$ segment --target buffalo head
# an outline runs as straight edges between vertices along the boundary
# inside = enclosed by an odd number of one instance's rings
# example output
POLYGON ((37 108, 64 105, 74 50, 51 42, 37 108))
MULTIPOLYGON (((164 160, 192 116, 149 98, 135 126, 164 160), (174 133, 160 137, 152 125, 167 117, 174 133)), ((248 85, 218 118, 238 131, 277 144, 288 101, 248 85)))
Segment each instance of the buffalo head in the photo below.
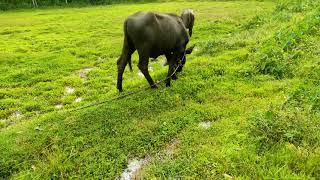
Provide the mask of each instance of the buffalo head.
POLYGON ((189 35, 190 37, 192 36, 192 32, 195 19, 194 15, 193 10, 189 9, 187 9, 183 11, 181 15, 181 18, 185 26, 189 31, 189 35))

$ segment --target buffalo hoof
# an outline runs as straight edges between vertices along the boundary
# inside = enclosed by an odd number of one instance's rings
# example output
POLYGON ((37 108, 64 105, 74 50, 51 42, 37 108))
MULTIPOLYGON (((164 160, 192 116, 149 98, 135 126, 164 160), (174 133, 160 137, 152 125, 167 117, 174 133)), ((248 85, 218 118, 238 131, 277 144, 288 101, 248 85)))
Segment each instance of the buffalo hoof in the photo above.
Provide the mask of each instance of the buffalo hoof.
POLYGON ((170 87, 172 85, 170 83, 166 83, 166 87, 170 87))
POLYGON ((123 92, 123 91, 122 87, 117 87, 117 88, 119 92, 123 92))
POLYGON ((172 78, 172 80, 177 80, 179 78, 175 75, 173 75, 172 78))
POLYGON ((154 84, 152 85, 151 86, 152 89, 157 89, 158 87, 158 85, 156 84, 154 84))

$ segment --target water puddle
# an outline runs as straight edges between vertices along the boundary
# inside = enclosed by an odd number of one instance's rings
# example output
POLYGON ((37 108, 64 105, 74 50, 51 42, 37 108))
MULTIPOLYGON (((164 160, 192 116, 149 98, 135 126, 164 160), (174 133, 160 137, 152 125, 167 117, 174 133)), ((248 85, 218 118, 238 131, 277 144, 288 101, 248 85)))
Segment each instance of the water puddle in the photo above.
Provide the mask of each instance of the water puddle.
POLYGON ((66 86, 65 89, 65 94, 69 95, 70 94, 74 93, 75 89, 74 88, 70 86, 66 86))
POLYGON ((180 142, 178 139, 173 139, 175 140, 171 141, 171 143, 167 145, 165 150, 165 154, 169 155, 173 155, 178 146, 179 146, 180 142))
POLYGON ((59 104, 55 105, 55 108, 58 109, 62 109, 63 107, 63 105, 62 104, 59 104))
POLYGON ((22 117, 23 116, 21 111, 18 110, 14 112, 11 114, 12 119, 13 118, 18 119, 22 117))
POLYGON ((227 179, 234 179, 231 175, 225 174, 222 175, 227 179))
POLYGON ((155 160, 162 160, 169 156, 169 157, 173 155, 178 147, 180 143, 180 140, 176 139, 173 139, 164 149, 153 156, 154 157, 148 156, 143 159, 132 159, 128 161, 128 165, 126 169, 122 172, 121 176, 116 179, 119 180, 124 180, 141 179, 140 177, 142 170, 143 172, 144 167, 152 161, 155 160))
POLYGON ((76 103, 78 103, 82 101, 82 98, 81 97, 77 97, 75 100, 76 103))
POLYGON ((208 121, 206 122, 201 122, 199 123, 199 127, 204 129, 208 129, 212 126, 212 122, 208 121))
POLYGON ((80 70, 79 73, 80 77, 83 79, 87 79, 87 77, 88 73, 93 69, 91 68, 84 68, 80 70))
POLYGON ((126 169, 124 170, 119 179, 120 180, 128 180, 135 179, 135 178, 140 170, 141 170, 144 165, 148 162, 148 158, 144 158, 146 159, 132 159, 128 161, 128 165, 126 169))

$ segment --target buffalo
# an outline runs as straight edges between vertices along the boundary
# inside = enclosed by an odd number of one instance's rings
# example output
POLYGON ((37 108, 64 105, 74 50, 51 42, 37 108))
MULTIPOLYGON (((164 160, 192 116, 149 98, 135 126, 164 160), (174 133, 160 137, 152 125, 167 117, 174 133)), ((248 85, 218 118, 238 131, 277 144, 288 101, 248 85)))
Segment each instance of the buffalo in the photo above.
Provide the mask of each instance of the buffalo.
POLYGON ((139 57, 138 67, 145 77, 152 88, 157 88, 157 85, 155 84, 148 71, 149 58, 156 58, 161 55, 165 55, 169 68, 165 86, 170 86, 170 79, 177 79, 175 72, 180 72, 186 61, 186 54, 191 54, 194 46, 190 48, 186 49, 188 43, 191 36, 195 18, 192 10, 188 9, 182 12, 181 17, 175 14, 169 13, 138 12, 128 17, 124 23, 124 39, 122 53, 117 62, 118 73, 117 88, 121 93, 123 91, 122 84, 124 69, 128 63, 130 68, 132 71, 131 56, 137 49, 139 57))

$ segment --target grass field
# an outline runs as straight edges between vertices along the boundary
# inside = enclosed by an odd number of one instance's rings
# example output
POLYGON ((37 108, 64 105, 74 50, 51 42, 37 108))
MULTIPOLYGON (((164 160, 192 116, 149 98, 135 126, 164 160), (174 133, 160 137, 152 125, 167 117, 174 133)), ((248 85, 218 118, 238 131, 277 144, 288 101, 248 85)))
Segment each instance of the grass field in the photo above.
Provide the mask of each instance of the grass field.
MULTIPOLYGON (((320 5, 317 1, 296 0, 292 1, 254 1, 174 2, 100 6, 80 8, 17 10, 0 13, 0 178, 25 179, 65 179, 74 178, 116 179, 127 167, 129 162, 135 160, 144 164, 134 176, 148 179, 175 178, 200 179, 218 179, 235 177, 241 179, 277 178, 282 179, 316 179, 320 177, 320 5), (137 11, 174 12, 178 14, 185 8, 194 8, 196 19, 194 32, 189 45, 196 44, 196 50, 188 57, 188 61, 178 80, 172 82, 172 87, 167 88, 163 85, 157 90, 149 90, 93 107, 72 112, 68 110, 111 99, 119 95, 116 89, 116 60, 121 52, 123 37, 123 21, 129 15, 137 11)), ((135 65, 133 73, 126 69, 124 76, 124 94, 148 85, 135 65)), ((157 81, 166 77, 167 67, 163 67, 164 57, 150 63, 151 76, 157 81)), ((133 64, 138 65, 136 53, 133 57, 133 64)))

